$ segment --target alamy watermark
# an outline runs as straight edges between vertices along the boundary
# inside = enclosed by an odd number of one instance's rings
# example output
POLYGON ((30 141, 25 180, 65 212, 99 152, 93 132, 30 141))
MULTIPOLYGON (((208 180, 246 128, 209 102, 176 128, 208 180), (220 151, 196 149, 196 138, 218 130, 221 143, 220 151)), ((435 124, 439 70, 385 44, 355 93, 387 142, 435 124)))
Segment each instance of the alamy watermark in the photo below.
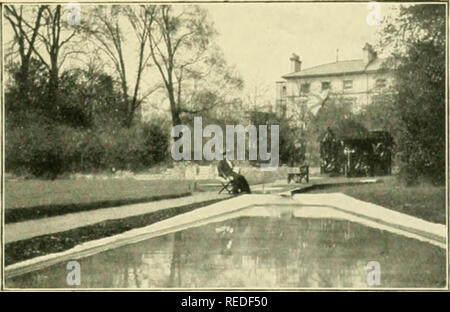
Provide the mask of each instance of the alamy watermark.
POLYGON ((72 2, 67 4, 68 13, 67 14, 67 22, 69 26, 79 26, 81 22, 81 8, 79 3, 77 2, 72 2))
POLYGON ((70 271, 67 275, 66 280, 67 285, 72 286, 77 286, 81 285, 81 269, 80 265, 78 261, 69 261, 66 266, 66 269, 70 271))
POLYGON ((366 279, 368 286, 377 286, 381 285, 381 267, 379 262, 377 261, 371 261, 365 266, 366 270, 369 270, 366 279))
POLYGON ((235 150, 237 147, 236 160, 246 160, 246 138, 248 134, 248 160, 258 160, 259 154, 259 160, 268 162, 260 164, 261 170, 268 171, 274 170, 278 168, 279 160, 279 125, 260 125, 258 128, 254 125, 249 125, 245 127, 241 125, 226 125, 225 129, 226 149, 224 149, 224 133, 221 127, 217 125, 207 125, 204 129, 202 123, 202 117, 194 117, 193 140, 192 146, 191 132, 189 127, 185 125, 178 125, 173 127, 171 132, 172 138, 178 138, 173 144, 171 150, 171 154, 174 160, 191 160, 193 154, 193 160, 223 160, 223 151, 226 151, 227 159, 234 160, 235 150), (203 146, 203 137, 211 138, 203 146), (270 153, 268 150, 268 144, 270 141, 270 153), (269 141, 268 130, 270 130, 270 139, 269 141), (235 136, 238 138, 235 144, 235 136), (194 149, 192 154, 192 147, 194 149))

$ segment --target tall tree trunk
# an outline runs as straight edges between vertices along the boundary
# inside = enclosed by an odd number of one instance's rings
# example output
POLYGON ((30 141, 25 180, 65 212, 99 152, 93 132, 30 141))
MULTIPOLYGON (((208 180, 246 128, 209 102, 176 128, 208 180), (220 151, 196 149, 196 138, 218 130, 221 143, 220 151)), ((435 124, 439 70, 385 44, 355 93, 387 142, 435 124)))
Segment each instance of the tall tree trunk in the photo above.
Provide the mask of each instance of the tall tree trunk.
POLYGON ((22 64, 21 65, 19 77, 19 91, 22 98, 23 108, 28 108, 30 103, 29 90, 29 64, 28 60, 24 60, 22 64))
POLYGON ((56 112, 56 116, 60 117, 59 114, 60 113, 59 98, 58 94, 59 92, 59 79, 58 60, 58 56, 59 55, 55 54, 51 56, 51 66, 50 70, 49 89, 49 95, 48 93, 49 103, 50 107, 53 107, 56 112))

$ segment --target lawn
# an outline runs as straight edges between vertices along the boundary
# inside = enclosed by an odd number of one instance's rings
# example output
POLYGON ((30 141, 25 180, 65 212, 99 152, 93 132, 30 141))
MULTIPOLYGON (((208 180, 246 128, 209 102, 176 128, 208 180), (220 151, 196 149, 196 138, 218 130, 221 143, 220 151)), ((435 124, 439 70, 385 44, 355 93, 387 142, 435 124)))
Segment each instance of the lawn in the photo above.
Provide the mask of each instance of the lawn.
POLYGON ((50 205, 70 204, 77 203, 79 204, 124 199, 130 199, 184 193, 189 192, 189 184, 184 181, 168 181, 152 180, 146 181, 130 179, 87 180, 68 180, 27 180, 5 181, 5 205, 6 209, 14 209, 28 207, 50 205))
POLYGON ((428 221, 444 224, 446 223, 446 207, 445 203, 446 197, 446 193, 445 186, 435 186, 427 184, 423 184, 415 186, 406 186, 397 181, 395 177, 384 178, 382 183, 346 186, 337 186, 319 190, 314 190, 307 193, 329 193, 340 192, 356 198, 365 201, 380 205, 400 212, 418 217, 428 221))
POLYGON ((188 181, 169 180, 165 181, 157 180, 144 181, 131 179, 81 180, 62 179, 53 181, 45 180, 5 180, 5 193, 6 223, 73 212, 149 201, 186 195, 192 191, 188 181))
MULTIPOLYGON (((158 200, 187 195, 193 191, 199 191, 212 190, 201 186, 202 184, 213 183, 217 184, 217 180, 151 180, 119 179, 72 179, 44 180, 35 179, 31 180, 21 180, 5 179, 5 222, 9 223, 76 212, 158 200)), ((253 184, 276 180, 273 174, 263 174, 259 171, 248 173, 249 183, 253 184)))

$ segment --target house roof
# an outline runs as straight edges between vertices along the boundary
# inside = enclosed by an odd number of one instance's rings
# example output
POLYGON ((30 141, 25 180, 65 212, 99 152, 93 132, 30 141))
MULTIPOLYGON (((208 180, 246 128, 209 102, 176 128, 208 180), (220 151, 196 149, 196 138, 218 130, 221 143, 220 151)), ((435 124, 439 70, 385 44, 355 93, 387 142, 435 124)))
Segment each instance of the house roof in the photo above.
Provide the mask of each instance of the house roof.
POLYGON ((281 77, 287 79, 292 78, 302 78, 320 76, 328 76, 355 73, 371 72, 381 70, 384 59, 376 58, 367 67, 362 59, 354 60, 340 61, 316 66, 299 71, 286 74, 281 77))

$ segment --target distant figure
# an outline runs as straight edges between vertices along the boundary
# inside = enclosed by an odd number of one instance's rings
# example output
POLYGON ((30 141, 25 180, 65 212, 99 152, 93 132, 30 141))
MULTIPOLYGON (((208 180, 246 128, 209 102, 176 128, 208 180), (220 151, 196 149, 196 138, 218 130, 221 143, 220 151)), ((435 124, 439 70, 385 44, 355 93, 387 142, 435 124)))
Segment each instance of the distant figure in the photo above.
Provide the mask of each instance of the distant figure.
POLYGON ((218 174, 223 178, 231 181, 233 194, 236 194, 244 192, 247 193, 251 193, 249 185, 245 177, 233 171, 233 164, 227 158, 226 153, 228 152, 223 152, 223 160, 220 161, 218 165, 218 174))

